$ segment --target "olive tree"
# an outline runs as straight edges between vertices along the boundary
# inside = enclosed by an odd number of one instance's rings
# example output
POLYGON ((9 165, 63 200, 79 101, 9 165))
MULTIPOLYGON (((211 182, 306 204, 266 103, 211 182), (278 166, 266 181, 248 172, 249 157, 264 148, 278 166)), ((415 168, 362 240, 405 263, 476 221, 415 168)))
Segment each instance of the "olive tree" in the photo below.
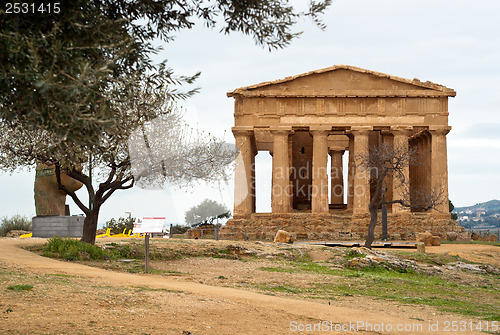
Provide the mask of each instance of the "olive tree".
POLYGON ((193 133, 183 120, 182 115, 170 102, 165 92, 143 90, 129 103, 129 109, 121 110, 120 119, 126 126, 124 131, 118 134, 102 134, 100 143, 90 147, 76 146, 70 141, 61 141, 57 135, 48 131, 31 130, 19 125, 15 127, 0 123, 0 169, 13 170, 21 166, 30 169, 39 164, 54 165, 58 187, 71 197, 75 203, 85 214, 82 241, 94 244, 99 214, 102 205, 115 191, 132 188, 137 180, 140 187, 160 186, 166 182, 182 185, 189 185, 198 180, 210 181, 227 179, 230 166, 234 158, 234 150, 221 139, 199 132, 193 133), (67 188, 61 181, 62 172, 85 185, 89 200, 89 205, 85 204, 74 191, 67 188), (99 171, 97 178, 99 182, 96 186, 83 166, 88 166, 88 155, 92 155, 91 168, 99 171), (141 143, 148 143, 142 150, 141 143))
POLYGON ((174 98, 187 97, 196 91, 178 92, 174 86, 181 83, 192 83, 198 75, 178 76, 165 63, 155 64, 151 58, 159 49, 152 44, 158 37, 167 43, 173 39, 176 32, 194 27, 195 23, 202 24, 209 28, 217 28, 223 33, 239 32, 253 37, 257 44, 272 49, 284 47, 301 34, 293 28, 299 19, 309 17, 321 28, 320 16, 330 4, 330 0, 311 1, 306 11, 298 11, 286 0, 227 1, 223 0, 209 1, 159 0, 153 1, 131 0, 74 0, 61 2, 58 8, 41 12, 36 9, 18 13, 7 13, 4 4, 0 9, 0 120, 14 126, 19 124, 28 129, 48 130, 60 139, 89 147, 98 144, 106 134, 120 135, 123 131, 123 124, 118 117, 120 105, 133 98, 138 86, 145 80, 153 81, 156 87, 169 88, 169 94, 174 98))

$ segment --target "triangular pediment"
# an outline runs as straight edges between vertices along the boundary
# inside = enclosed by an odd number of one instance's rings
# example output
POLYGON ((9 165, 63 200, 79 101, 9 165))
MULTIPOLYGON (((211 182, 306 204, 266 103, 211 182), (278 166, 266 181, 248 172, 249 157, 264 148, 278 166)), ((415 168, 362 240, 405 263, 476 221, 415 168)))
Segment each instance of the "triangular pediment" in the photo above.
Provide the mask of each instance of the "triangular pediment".
POLYGON ((455 96, 455 91, 444 86, 429 82, 422 82, 417 79, 406 79, 382 73, 346 65, 338 65, 277 80, 240 88, 228 93, 228 96, 266 96, 270 97, 317 96, 395 96, 455 96))

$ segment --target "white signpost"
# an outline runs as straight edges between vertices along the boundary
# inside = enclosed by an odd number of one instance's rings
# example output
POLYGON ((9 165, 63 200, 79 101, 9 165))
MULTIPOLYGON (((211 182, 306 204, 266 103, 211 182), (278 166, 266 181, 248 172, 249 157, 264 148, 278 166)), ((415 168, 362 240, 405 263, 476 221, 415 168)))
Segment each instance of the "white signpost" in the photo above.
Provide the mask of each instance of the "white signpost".
POLYGON ((165 221, 165 217, 145 217, 141 218, 137 218, 134 224, 132 233, 145 233, 145 273, 149 273, 149 240, 150 234, 155 233, 163 233, 163 228, 165 221))

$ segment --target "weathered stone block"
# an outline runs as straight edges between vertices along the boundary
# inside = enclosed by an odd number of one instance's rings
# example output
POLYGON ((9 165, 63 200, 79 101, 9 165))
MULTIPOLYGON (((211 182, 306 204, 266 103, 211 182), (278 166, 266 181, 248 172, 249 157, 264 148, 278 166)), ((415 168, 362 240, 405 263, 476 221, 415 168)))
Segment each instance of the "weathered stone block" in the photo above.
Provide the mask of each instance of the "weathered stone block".
POLYGON ((431 246, 432 244, 432 235, 430 232, 427 232, 423 233, 417 234, 417 242, 422 242, 427 246, 431 246))
POLYGON ((274 242, 283 243, 292 243, 295 241, 296 237, 292 234, 286 231, 282 230, 278 230, 274 239, 274 242))
POLYGON ((437 236, 432 236, 431 239, 431 245, 434 246, 440 246, 441 244, 441 237, 437 236))
POLYGON ((450 232, 446 233, 446 239, 449 241, 456 241, 458 238, 458 233, 454 232, 450 232))

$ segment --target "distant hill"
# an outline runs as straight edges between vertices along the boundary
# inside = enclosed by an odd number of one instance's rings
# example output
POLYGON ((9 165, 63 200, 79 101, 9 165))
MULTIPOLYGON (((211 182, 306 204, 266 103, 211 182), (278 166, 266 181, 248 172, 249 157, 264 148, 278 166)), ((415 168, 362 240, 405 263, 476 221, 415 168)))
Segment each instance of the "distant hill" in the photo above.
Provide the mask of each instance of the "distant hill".
POLYGON ((456 213, 469 210, 474 211, 480 210, 484 210, 488 212, 493 211, 500 212, 500 200, 491 200, 483 203, 479 203, 471 206, 463 207, 455 207, 454 211, 452 212, 456 213))
POLYGON ((457 214, 458 218, 457 220, 461 226, 468 228, 481 228, 500 227, 500 200, 492 200, 490 201, 476 204, 476 205, 464 207, 456 207, 453 212, 457 214))

